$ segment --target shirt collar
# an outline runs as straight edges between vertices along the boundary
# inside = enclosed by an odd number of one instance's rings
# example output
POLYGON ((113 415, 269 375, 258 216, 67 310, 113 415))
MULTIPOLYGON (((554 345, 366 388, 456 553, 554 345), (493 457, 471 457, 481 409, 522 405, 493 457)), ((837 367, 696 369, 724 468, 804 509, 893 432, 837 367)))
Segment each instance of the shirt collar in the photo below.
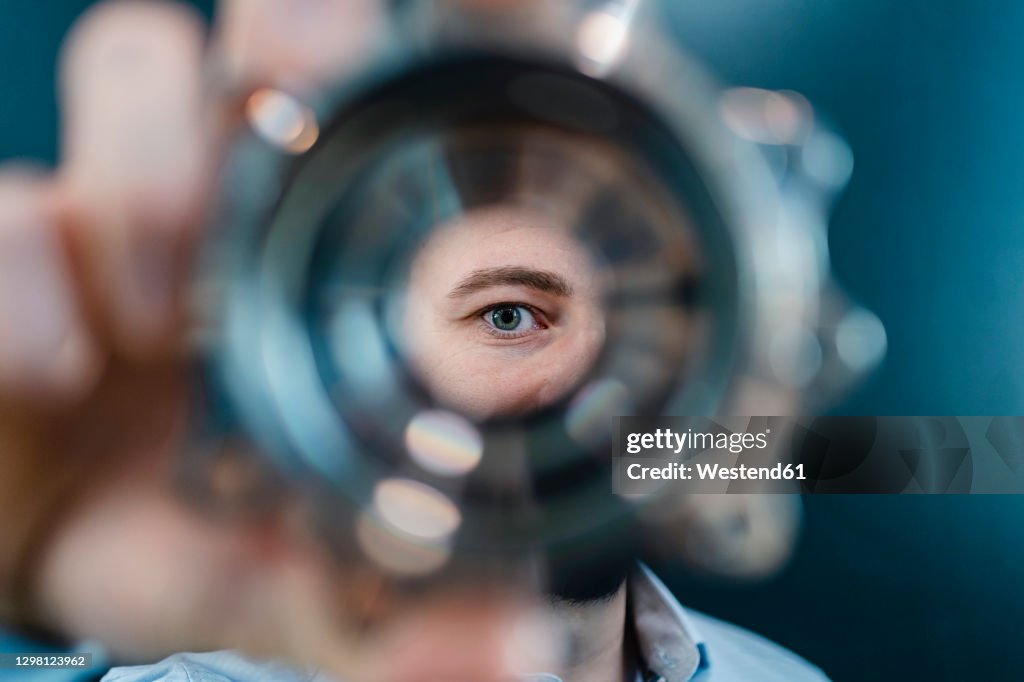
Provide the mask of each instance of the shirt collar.
POLYGON ((704 641, 692 620, 668 589, 650 570, 646 565, 640 564, 628 582, 629 614, 641 660, 640 666, 665 682, 687 682, 700 670, 709 666, 709 662, 704 641))
MULTIPOLYGON (((688 682, 697 672, 709 666, 705 644, 693 621, 664 584, 643 564, 639 564, 627 582, 628 602, 627 627, 631 628, 639 660, 635 662, 642 680, 654 679, 658 682, 688 682)), ((520 682, 561 682, 558 677, 548 674, 536 674, 519 677, 520 682)))

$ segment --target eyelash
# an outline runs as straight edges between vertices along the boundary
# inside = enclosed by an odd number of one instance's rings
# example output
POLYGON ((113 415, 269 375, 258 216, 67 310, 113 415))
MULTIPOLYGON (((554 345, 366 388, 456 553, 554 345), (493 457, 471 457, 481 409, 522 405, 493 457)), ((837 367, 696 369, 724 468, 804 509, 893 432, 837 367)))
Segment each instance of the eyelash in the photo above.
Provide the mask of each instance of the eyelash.
POLYGON ((474 313, 474 317, 478 318, 485 332, 495 338, 502 340, 514 340, 522 338, 539 329, 547 329, 548 325, 545 314, 534 306, 520 302, 509 301, 492 304, 474 313), (488 323, 484 318, 495 311, 504 308, 522 308, 530 312, 535 322, 534 328, 519 332, 506 332, 496 328, 488 323))

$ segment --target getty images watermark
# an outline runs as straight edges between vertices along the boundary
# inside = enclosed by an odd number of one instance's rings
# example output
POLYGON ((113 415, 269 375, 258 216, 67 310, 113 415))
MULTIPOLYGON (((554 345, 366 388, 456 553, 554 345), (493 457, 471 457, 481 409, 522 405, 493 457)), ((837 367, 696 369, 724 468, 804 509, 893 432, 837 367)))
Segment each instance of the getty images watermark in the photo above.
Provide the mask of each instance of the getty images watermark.
POLYGON ((643 495, 667 489, 690 493, 753 492, 798 492, 799 482, 807 479, 805 464, 792 462, 786 424, 777 418, 723 417, 713 419, 693 417, 665 417, 659 418, 623 417, 617 419, 614 458, 613 490, 622 495, 643 495))
POLYGON ((621 495, 644 495, 652 493, 808 493, 933 494, 1024 493, 1024 416, 853 416, 805 417, 658 417, 616 417, 613 459, 613 490, 621 495))

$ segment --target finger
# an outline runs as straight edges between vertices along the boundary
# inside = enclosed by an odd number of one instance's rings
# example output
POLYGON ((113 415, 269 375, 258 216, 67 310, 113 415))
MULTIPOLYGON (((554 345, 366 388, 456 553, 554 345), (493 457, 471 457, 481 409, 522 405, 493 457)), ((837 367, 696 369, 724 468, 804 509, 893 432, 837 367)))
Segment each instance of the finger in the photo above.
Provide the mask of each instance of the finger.
POLYGON ((224 0, 217 20, 216 41, 230 82, 244 85, 272 85, 299 92, 318 86, 342 76, 358 67, 373 47, 383 20, 382 0, 224 0))
POLYGON ((0 394, 17 398, 57 400, 75 397, 90 386, 99 368, 100 356, 81 315, 67 259, 58 235, 51 182, 45 178, 11 169, 0 173, 0 325, 0 394))
POLYGON ((137 1, 105 2, 89 13, 75 29, 62 58, 63 121, 65 154, 61 188, 67 214, 101 311, 117 342, 132 353, 143 353, 164 344, 181 319, 183 285, 194 235, 210 174, 211 152, 203 114, 200 65, 204 39, 199 19, 177 4, 137 1))

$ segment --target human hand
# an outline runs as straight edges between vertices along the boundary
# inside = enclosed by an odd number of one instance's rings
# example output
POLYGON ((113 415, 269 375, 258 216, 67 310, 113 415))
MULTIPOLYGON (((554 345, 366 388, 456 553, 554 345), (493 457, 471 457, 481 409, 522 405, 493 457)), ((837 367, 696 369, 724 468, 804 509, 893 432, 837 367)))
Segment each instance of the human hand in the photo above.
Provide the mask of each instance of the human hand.
POLYGON ((321 665, 350 680, 486 679, 504 674, 519 608, 491 592, 465 593, 382 609, 361 604, 373 580, 344 574, 293 522, 286 509, 257 521, 213 520, 188 507, 177 495, 171 480, 181 452, 188 401, 185 340, 190 322, 186 303, 190 272, 220 154, 230 138, 234 98, 265 84, 300 91, 342 75, 368 53, 382 10, 374 0, 229 0, 223 4, 209 48, 200 21, 177 4, 137 0, 99 4, 74 29, 62 60, 63 154, 59 169, 50 175, 13 168, 0 171, 0 452, 0 512, 8 528, 0 547, 0 591, 30 608, 32 620, 72 636, 99 637, 123 660, 151 660, 176 651, 235 647, 321 665))

